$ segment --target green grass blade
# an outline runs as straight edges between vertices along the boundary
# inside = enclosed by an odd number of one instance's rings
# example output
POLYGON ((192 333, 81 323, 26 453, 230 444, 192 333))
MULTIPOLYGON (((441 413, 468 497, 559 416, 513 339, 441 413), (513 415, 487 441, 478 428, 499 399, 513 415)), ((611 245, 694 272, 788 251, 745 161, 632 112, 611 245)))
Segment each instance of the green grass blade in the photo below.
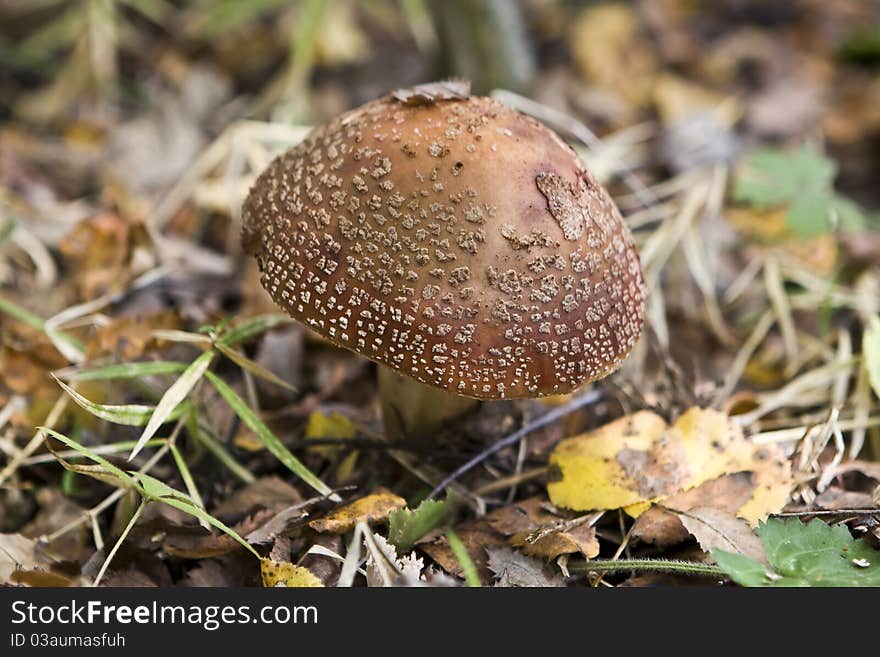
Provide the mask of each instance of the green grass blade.
POLYGON ((129 458, 133 459, 143 447, 153 436, 160 426, 168 420, 174 410, 183 401, 193 388, 207 371, 215 354, 213 351, 206 351, 190 364, 180 376, 166 391, 160 400, 129 458))
POLYGON ((450 548, 461 566, 465 580, 469 587, 481 587, 482 585, 475 566, 462 541, 454 531, 448 530, 446 535, 450 548))
MULTIPOLYGON (((98 464, 104 468, 104 470, 118 479, 124 484, 143 494, 143 489, 131 476, 102 457, 79 443, 60 433, 45 427, 39 428, 76 452, 98 464)), ((64 467, 68 469, 69 464, 55 454, 64 467)), ((82 474, 88 474, 84 470, 82 474)))
POLYGON ((223 333, 217 340, 227 346, 231 346, 248 340, 253 337, 279 325, 289 323, 292 321, 289 316, 280 314, 268 314, 254 317, 246 321, 240 325, 223 333))
POLYGON ((332 490, 315 475, 285 447, 280 440, 233 389, 221 379, 211 372, 206 372, 206 377, 241 419, 258 437, 270 452, 295 474, 311 487, 323 495, 332 495, 332 490))
MULTIPOLYGON (((113 405, 99 404, 88 399, 53 375, 54 379, 77 404, 95 416, 111 423, 129 426, 143 426, 147 424, 154 412, 156 407, 137 404, 113 405)), ((167 420, 178 419, 188 408, 188 404, 178 404, 168 415, 167 420)))
POLYGON ((204 502, 200 494, 193 478, 191 472, 178 448, 173 443, 170 447, 171 453, 180 473, 189 496, 198 507, 204 509, 205 507, 204 502))
MULTIPOLYGON (((45 321, 41 318, 33 313, 13 302, 0 297, 0 312, 7 314, 17 320, 45 333, 46 332, 45 321)), ((80 351, 84 351, 84 346, 81 342, 69 335, 59 330, 55 329, 52 334, 57 338, 61 339, 80 351)))
POLYGON ((67 378, 72 381, 88 381, 118 379, 131 379, 143 377, 182 373, 188 367, 187 363, 171 361, 149 361, 147 362, 121 363, 100 367, 84 369, 74 372, 67 378))
POLYGON ((260 557, 256 550, 235 531, 197 506, 189 496, 172 488, 155 478, 143 473, 132 473, 139 481, 147 498, 176 508, 219 529, 234 539, 259 559, 260 557))

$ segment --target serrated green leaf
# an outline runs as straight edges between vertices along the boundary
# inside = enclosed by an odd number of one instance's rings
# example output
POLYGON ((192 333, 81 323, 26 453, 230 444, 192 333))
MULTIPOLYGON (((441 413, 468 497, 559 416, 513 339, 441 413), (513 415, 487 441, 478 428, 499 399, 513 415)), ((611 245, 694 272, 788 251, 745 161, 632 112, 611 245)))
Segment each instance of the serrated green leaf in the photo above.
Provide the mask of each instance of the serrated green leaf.
POLYGON ((205 375, 214 387, 247 426, 253 431, 268 450, 296 475, 322 495, 331 495, 333 491, 315 475, 298 459, 286 448, 280 440, 232 388, 209 370, 205 375))
POLYGON ((389 516, 389 532, 388 539, 400 552, 409 549, 418 540, 434 529, 446 523, 451 515, 452 505, 451 497, 443 501, 433 500, 424 500, 414 511, 406 508, 393 511, 389 516))
POLYGON ((150 361, 146 362, 121 363, 100 367, 83 369, 72 373, 68 378, 72 381, 86 381, 120 379, 130 379, 142 377, 180 373, 186 370, 188 364, 183 362, 167 361, 150 361))
POLYGON ((744 167, 736 178, 732 193, 733 199, 764 209, 788 206, 786 221, 793 233, 799 237, 806 238, 827 233, 835 226, 843 230, 862 230, 866 224, 866 218, 859 205, 833 192, 833 182, 837 172, 837 164, 809 146, 790 152, 771 149, 765 149, 754 152, 746 159, 744 167))
POLYGON ((806 524, 796 520, 785 521, 772 519, 758 527, 757 532, 763 542, 770 569, 746 557, 713 549, 712 554, 719 566, 737 583, 744 586, 853 587, 880 586, 880 552, 874 549, 863 539, 853 539, 845 525, 831 526, 817 518, 806 524))
POLYGON ((215 354, 211 351, 206 351, 193 361, 174 383, 168 388, 158 403, 137 443, 130 456, 132 459, 153 436, 160 426, 169 420, 176 407, 182 402, 208 369, 215 354))
POLYGON ((871 386, 876 396, 880 399, 880 316, 875 315, 871 317, 865 330, 863 335, 862 348, 862 353, 864 361, 864 367, 866 368, 871 386))

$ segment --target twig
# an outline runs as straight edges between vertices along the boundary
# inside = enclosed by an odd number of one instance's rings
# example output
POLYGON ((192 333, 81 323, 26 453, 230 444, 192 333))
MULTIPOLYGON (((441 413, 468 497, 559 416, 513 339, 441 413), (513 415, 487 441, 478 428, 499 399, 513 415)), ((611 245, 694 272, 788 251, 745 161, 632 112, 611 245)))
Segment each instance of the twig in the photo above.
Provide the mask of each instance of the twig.
POLYGON ((452 483, 494 454, 507 447, 515 444, 528 434, 553 422, 583 407, 596 402, 601 396, 601 392, 593 390, 578 397, 564 405, 553 409, 544 415, 527 424, 512 434, 498 441, 472 458, 453 472, 437 485, 428 496, 428 500, 434 498, 452 483))

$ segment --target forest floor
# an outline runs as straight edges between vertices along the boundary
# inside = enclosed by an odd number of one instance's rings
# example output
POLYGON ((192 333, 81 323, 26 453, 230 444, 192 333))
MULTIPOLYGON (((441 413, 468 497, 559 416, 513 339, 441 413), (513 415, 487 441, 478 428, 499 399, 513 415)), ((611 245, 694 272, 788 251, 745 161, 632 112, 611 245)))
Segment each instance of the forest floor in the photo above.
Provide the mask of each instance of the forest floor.
POLYGON ((611 192, 634 234, 649 291, 642 339, 617 373, 577 394, 543 400, 486 402, 439 434, 389 442, 383 434, 374 363, 332 346, 277 311, 239 243, 241 204, 253 180, 274 155, 299 142, 312 126, 387 92, 435 78, 438 39, 421 2, 53 2, 0 2, 0 388, 0 585, 266 586, 435 586, 880 585, 880 14, 867 2, 649 2, 604 4, 540 1, 522 2, 536 69, 525 90, 494 92, 499 99, 557 129, 611 192), (431 491, 463 463, 479 460, 430 500, 431 491), (525 427, 513 445, 490 454, 493 445, 525 427))

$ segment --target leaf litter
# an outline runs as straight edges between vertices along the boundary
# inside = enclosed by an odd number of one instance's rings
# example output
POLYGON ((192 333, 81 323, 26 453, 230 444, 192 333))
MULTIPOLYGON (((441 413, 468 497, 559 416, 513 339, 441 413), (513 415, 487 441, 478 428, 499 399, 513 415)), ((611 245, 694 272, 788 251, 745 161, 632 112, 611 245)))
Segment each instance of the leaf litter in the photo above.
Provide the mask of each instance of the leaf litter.
MULTIPOLYGON (((207 17, 195 6, 168 7, 150 16, 158 24, 187 24, 186 49, 172 37, 158 41, 125 11, 115 18, 127 29, 94 60, 49 18, 3 13, 0 31, 23 29, 23 46, 3 87, 10 102, 0 127, 0 581, 16 585, 337 585, 643 586, 658 567, 667 583, 685 581, 678 560, 741 584, 872 584, 880 535, 880 289, 876 165, 864 147, 879 130, 877 86, 856 29, 877 19, 868 7, 815 6, 815 16, 785 15, 785 31, 762 27, 749 3, 734 17, 723 6, 673 7, 667 3, 585 7, 546 2, 534 12, 536 51, 571 55, 534 79, 534 101, 501 89, 498 98, 556 128, 609 189, 633 229, 649 287, 646 334, 618 373, 594 386, 590 402, 523 436, 514 434, 547 414, 545 401, 498 402, 425 441, 388 442, 382 434, 374 368, 364 359, 338 351, 277 313, 238 250, 241 201, 260 169, 317 123, 388 89, 405 105, 424 105, 467 95, 465 81, 425 84, 425 54, 399 42, 389 55, 385 30, 413 34, 413 44, 437 42, 429 22, 419 28, 390 11, 382 21, 366 21, 348 8, 329 10, 313 29, 229 53, 224 44, 297 20, 281 5, 229 20, 220 8, 207 17), (817 47, 809 20, 821 21, 840 42, 817 47), (424 499, 450 475, 447 499, 424 499), (372 57, 384 64, 379 77, 358 68, 372 57), (492 442, 512 436, 512 446, 487 454, 492 442), (791 559, 784 546, 802 546, 810 557, 791 559), (122 88, 150 102, 119 102, 122 88), (47 34, 61 40, 48 48, 35 48, 47 34), (748 80, 739 75, 746 63, 759 74, 748 80)), ((71 7, 82 26, 96 18, 71 7)))

